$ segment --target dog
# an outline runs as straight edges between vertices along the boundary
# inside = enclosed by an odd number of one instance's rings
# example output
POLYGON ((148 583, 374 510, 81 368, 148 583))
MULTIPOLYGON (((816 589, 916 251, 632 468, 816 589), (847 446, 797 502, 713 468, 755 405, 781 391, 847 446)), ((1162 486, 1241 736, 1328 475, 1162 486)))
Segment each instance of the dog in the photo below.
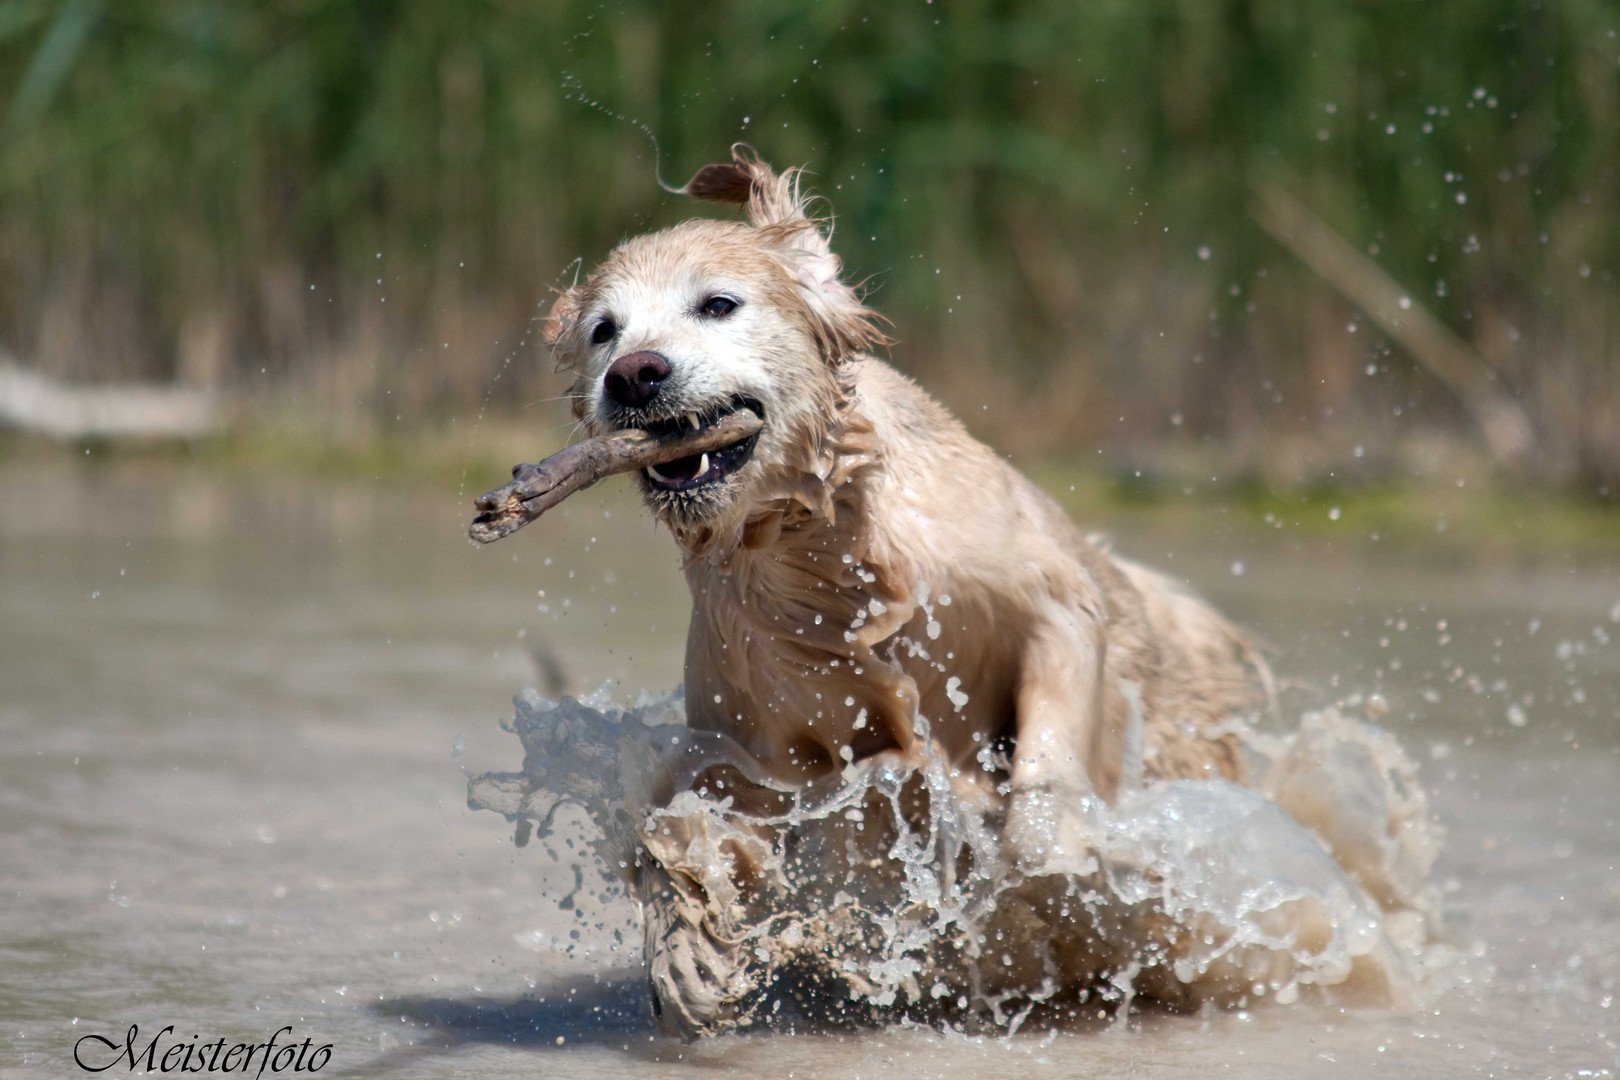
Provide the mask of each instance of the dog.
MULTIPOLYGON (((759 433, 718 451, 642 470, 636 478, 649 508, 679 544, 694 605, 684 661, 687 724, 731 739, 765 770, 764 780, 722 766, 694 783, 764 815, 790 790, 805 788, 875 756, 910 763, 935 753, 966 795, 998 808, 1007 870, 1030 879, 1065 873, 1084 862, 1088 840, 1069 808, 1167 778, 1219 778, 1245 783, 1243 755, 1222 724, 1266 708, 1271 678, 1249 637, 1172 579, 1122 558, 1084 536, 1053 501, 876 351, 889 344, 881 319, 849 282, 796 169, 778 174, 741 144, 730 161, 703 167, 680 192, 694 199, 742 206, 745 220, 696 219, 626 241, 553 305, 544 338, 573 380, 572 413, 592 435, 629 427, 664 433, 701 427, 734 410, 751 409, 764 421, 759 433)), ((665 929, 648 933, 655 1001, 683 1034, 716 1029, 736 991, 716 954, 682 957, 665 929)), ((747 889, 751 868, 739 849, 734 877, 747 889)), ((643 883, 642 898, 671 882, 643 883)))

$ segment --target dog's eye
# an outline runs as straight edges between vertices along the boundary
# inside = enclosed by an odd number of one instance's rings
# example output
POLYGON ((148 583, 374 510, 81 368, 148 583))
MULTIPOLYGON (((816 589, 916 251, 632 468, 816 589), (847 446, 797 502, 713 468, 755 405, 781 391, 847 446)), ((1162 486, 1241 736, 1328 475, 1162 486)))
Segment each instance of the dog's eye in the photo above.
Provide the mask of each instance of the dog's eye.
POLYGON ((722 318, 730 314, 737 309, 738 305, 737 301, 722 295, 716 295, 706 300, 699 308, 701 314, 710 318, 722 318))
POLYGON ((604 319, 594 327, 591 336, 591 343, 599 345, 610 341, 617 335, 617 327, 611 319, 604 319))

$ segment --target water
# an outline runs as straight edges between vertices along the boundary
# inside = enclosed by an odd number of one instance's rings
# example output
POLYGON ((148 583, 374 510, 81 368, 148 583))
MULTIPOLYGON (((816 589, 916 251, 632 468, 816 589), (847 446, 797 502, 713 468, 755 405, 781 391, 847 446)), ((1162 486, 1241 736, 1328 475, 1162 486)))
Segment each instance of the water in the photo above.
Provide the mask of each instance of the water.
POLYGON ((437 1077, 690 1075, 694 1065, 745 1075, 1030 1075, 1613 1076, 1620 1074, 1620 660, 1617 568, 1557 558, 1489 565, 1372 544, 1332 545, 1211 526, 1194 536, 1116 529, 1120 549, 1190 578, 1224 609, 1276 645, 1279 671, 1312 687, 1287 694, 1294 709, 1343 697, 1346 715, 1377 713, 1413 756, 1447 838, 1432 876, 1458 956, 1452 985, 1411 1010, 1301 1002, 1024 1029, 1010 1039, 908 1028, 812 1035, 760 1031, 687 1047, 655 1037, 645 1009, 637 924, 614 875, 599 868, 583 812, 563 806, 552 835, 519 848, 501 817, 465 808, 466 777, 518 768, 510 698, 539 678, 530 645, 560 660, 578 691, 606 682, 620 702, 677 685, 687 610, 674 552, 617 489, 585 495, 517 538, 480 552, 460 539, 466 508, 454 493, 288 484, 230 485, 128 468, 111 475, 0 473, 0 968, 0 1073, 22 1077, 71 1075, 75 1039, 175 1024, 177 1037, 261 1041, 283 1024, 334 1049, 328 1073, 437 1077))

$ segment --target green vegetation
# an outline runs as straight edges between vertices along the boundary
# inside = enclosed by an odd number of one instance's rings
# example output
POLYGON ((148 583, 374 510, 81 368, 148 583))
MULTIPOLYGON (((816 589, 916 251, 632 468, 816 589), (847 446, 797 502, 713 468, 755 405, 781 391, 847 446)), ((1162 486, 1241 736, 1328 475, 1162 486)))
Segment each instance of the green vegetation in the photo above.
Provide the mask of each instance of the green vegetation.
POLYGON ((1104 473, 1083 464, 1067 467, 1048 465, 1034 471, 1035 478, 1079 523, 1128 523, 1136 527, 1197 536, 1270 536, 1276 539, 1334 540, 1348 548, 1400 549, 1414 554, 1471 561, 1502 558, 1591 557, 1610 563, 1620 557, 1620 506, 1488 482, 1459 485, 1406 479, 1295 489, 1249 484, 1194 484, 1164 481, 1146 484, 1135 478, 1104 473))
POLYGON ((1470 414, 1457 396, 1256 224, 1251 209, 1268 182, 1280 184, 1468 342, 1486 378, 1523 404, 1537 440, 1533 479, 1610 495, 1620 472, 1620 8, 1600 0, 1296 3, 1285 0, 1041 0, 620 2, 594 5, 511 0, 0 0, 0 346, 68 378, 183 378, 325 426, 339 445, 489 407, 504 415, 561 389, 538 359, 530 329, 552 289, 626 233, 694 212, 657 189, 647 128, 660 138, 663 178, 675 184, 743 138, 777 164, 808 163, 838 216, 838 246, 899 328, 895 357, 998 443, 1023 455, 1151 451, 1169 439, 1267 460, 1302 438, 1324 447, 1393 446, 1439 431, 1472 438, 1470 414))

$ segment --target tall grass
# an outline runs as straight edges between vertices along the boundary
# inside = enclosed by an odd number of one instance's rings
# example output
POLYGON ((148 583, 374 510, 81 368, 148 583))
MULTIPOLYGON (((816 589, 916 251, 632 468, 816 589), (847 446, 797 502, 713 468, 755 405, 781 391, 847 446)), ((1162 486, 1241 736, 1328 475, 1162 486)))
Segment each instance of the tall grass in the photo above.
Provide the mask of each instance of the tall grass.
POLYGON ((511 409, 556 392, 530 333, 553 288, 623 235, 693 212, 657 189, 647 128, 658 134, 664 178, 676 183, 744 138, 775 163, 808 163, 838 216, 838 247, 900 329, 897 359, 1015 451, 1082 453, 1100 446, 1308 447, 1326 459, 1469 421, 1451 394, 1253 223, 1256 184, 1279 180, 1468 341, 1536 423, 1541 477, 1596 486, 1620 482, 1620 10, 1595 0, 1319 3, 1284 0, 953 0, 574 4, 525 0, 0 0, 0 344, 62 376, 179 378, 269 400, 280 395, 339 432, 463 412, 484 402, 511 409))

